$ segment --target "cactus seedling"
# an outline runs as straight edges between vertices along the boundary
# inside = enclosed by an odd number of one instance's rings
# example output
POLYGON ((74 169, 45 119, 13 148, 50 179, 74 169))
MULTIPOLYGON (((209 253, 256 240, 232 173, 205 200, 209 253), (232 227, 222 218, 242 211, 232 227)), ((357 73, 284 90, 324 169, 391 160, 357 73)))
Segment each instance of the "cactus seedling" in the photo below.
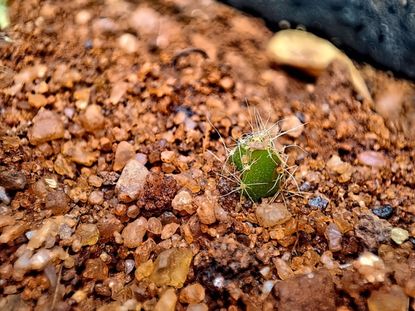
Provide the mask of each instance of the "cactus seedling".
POLYGON ((253 201, 257 201, 264 197, 269 197, 278 194, 281 185, 281 181, 284 179, 285 167, 286 165, 280 153, 274 147, 273 140, 270 136, 267 130, 253 133, 239 140, 236 147, 230 153, 230 160, 235 166, 240 173, 240 189, 242 193, 253 201))

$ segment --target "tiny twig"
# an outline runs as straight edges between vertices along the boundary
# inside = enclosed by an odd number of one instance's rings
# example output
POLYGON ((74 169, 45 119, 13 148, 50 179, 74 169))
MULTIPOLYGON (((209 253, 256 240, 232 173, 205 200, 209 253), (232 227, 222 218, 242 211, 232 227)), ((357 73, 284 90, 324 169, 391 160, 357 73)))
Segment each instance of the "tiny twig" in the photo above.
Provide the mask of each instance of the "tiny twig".
POLYGON ((172 59, 172 65, 176 70, 178 62, 182 57, 185 57, 193 53, 196 53, 201 55, 204 59, 208 59, 209 57, 207 53, 207 52, 200 48, 191 47, 183 50, 174 55, 172 59))

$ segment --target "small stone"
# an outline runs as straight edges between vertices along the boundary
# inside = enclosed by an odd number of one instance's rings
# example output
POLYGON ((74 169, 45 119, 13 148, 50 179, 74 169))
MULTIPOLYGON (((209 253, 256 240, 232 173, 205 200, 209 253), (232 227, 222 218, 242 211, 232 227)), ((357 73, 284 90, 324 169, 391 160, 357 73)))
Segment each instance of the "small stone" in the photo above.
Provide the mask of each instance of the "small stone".
POLYGON ((47 110, 40 110, 33 120, 33 126, 29 129, 28 133, 28 137, 31 144, 36 145, 53 140, 63 138, 64 134, 64 125, 59 116, 55 113, 51 111, 47 110))
POLYGON ((204 303, 201 303, 197 304, 189 304, 186 310, 189 311, 207 311, 209 310, 208 306, 204 303))
POLYGON ((93 205, 101 205, 104 201, 104 194, 102 191, 98 191, 96 190, 91 192, 88 198, 88 202, 93 205))
POLYGON ((7 190, 22 190, 26 187, 27 181, 25 174, 21 171, 11 170, 3 170, 5 171, 0 171, 0 186, 5 188, 7 190))
POLYGON ((84 271, 82 275, 83 275, 84 278, 96 280, 101 281, 105 281, 108 277, 108 271, 109 271, 108 267, 101 259, 97 258, 95 259, 88 259, 86 262, 85 266, 86 266, 84 271))
POLYGON ((148 219, 148 231, 156 235, 160 235, 162 231, 162 224, 160 220, 159 219, 155 217, 150 217, 152 218, 148 219))
POLYGON ((287 262, 280 258, 275 258, 273 261, 275 266, 277 270, 277 273, 281 280, 286 280, 292 278, 294 275, 294 273, 291 268, 287 263, 287 262))
POLYGON ((384 282, 386 274, 386 268, 381 258, 377 256, 372 253, 366 251, 362 254, 361 254, 357 260, 353 262, 353 265, 358 272, 364 277, 366 281, 371 283, 384 282))
POLYGON ((151 8, 145 7, 138 7, 130 16, 129 21, 129 25, 139 33, 142 34, 146 34, 153 33, 157 32, 160 26, 160 20, 161 16, 158 12, 151 8))
POLYGON ((174 210, 181 214, 188 214, 190 215, 195 213, 196 211, 196 207, 192 204, 193 200, 192 196, 189 192, 185 190, 180 190, 176 195, 172 201, 172 206, 174 210))
POLYGON ((31 92, 28 96, 28 101, 31 106, 37 109, 38 109, 45 106, 47 104, 47 100, 45 96, 41 94, 31 94, 31 92))
POLYGON ((139 214, 140 210, 138 206, 136 205, 132 205, 128 207, 127 211, 127 215, 130 219, 131 218, 135 219, 139 214))
POLYGON ((379 244, 389 240, 390 236, 391 227, 390 223, 385 220, 378 217, 372 214, 364 214, 360 216, 358 224, 355 230, 356 236, 360 238, 365 245, 370 249, 376 249, 379 244))
POLYGON ((62 150, 63 154, 69 157, 72 162, 86 166, 90 166, 97 161, 99 155, 99 151, 90 151, 89 148, 90 148, 85 141, 81 141, 77 142, 67 141, 63 146, 62 150))
POLYGON ((372 151, 365 151, 358 154, 357 158, 361 164, 362 164, 378 168, 386 167, 388 164, 387 158, 382 154, 380 152, 372 151))
POLYGON ((105 118, 103 114, 102 113, 102 109, 99 105, 93 104, 94 105, 89 105, 86 109, 84 114, 81 117, 82 124, 85 129, 90 132, 94 132, 103 128, 105 124, 105 118))
POLYGON ((75 176, 75 167, 67 160, 65 158, 62 154, 58 154, 58 155, 54 163, 54 169, 59 175, 66 176, 70 178, 74 178, 75 176))
POLYGON ((137 38, 133 35, 128 33, 125 33, 119 37, 117 41, 119 46, 123 50, 127 53, 131 54, 137 52, 139 46, 137 38))
POLYGON ((0 228, 2 228, 8 226, 12 226, 14 225, 16 221, 14 217, 13 216, 5 215, 0 215, 0 228))
POLYGON ((340 157, 334 154, 326 164, 327 169, 331 172, 332 172, 336 173, 340 175, 348 173, 351 175, 352 166, 349 163, 342 161, 340 157))
POLYGON ((7 205, 10 204, 11 200, 7 193, 6 192, 5 188, 1 186, 0 187, 0 202, 1 202, 7 205))
POLYGON ((311 207, 316 208, 323 210, 328 206, 329 201, 321 196, 317 196, 312 198, 311 197, 308 201, 308 205, 311 207))
POLYGON ((113 166, 113 170, 115 171, 119 171, 123 169, 127 162, 135 157, 135 151, 134 146, 129 143, 125 141, 123 141, 118 144, 115 154, 115 157, 113 166))
POLYGON ((152 273, 154 269, 154 264, 152 260, 151 259, 143 263, 138 266, 135 272, 135 278, 138 280, 136 281, 141 281, 149 277, 152 273))
POLYGON ((186 248, 170 248, 160 253, 155 262, 154 270, 149 279, 158 286, 172 286, 177 288, 181 288, 186 280, 189 272, 190 264, 192 260, 193 255, 191 250, 186 248))
POLYGON ((195 304, 200 302, 204 300, 205 296, 205 290, 203 286, 202 285, 198 283, 194 283, 194 284, 186 286, 185 288, 181 290, 179 298, 180 302, 190 304, 195 304))
POLYGON ((334 223, 330 223, 327 227, 325 231, 325 235, 329 243, 329 247, 330 251, 335 252, 340 251, 342 248, 341 241, 342 243, 342 235, 338 226, 334 223))
POLYGON ((180 226, 179 224, 175 223, 169 223, 171 224, 166 224, 163 229, 161 233, 161 239, 165 240, 166 239, 170 238, 177 230, 180 226))
POLYGON ((5 243, 5 244, 15 240, 17 238, 23 235, 26 230, 27 230, 28 226, 28 224, 21 222, 16 224, 7 226, 4 227, 2 232, 0 236, 0 244, 5 243))
POLYGON ((135 266, 135 261, 132 259, 128 259, 126 260, 125 261, 125 272, 128 276, 129 273, 131 273, 135 266))
POLYGON ((83 25, 87 24, 90 20, 92 16, 90 12, 86 10, 82 10, 78 12, 75 17, 75 22, 79 25, 83 25))
POLYGON ((124 245, 129 248, 133 248, 137 247, 142 243, 144 235, 146 234, 148 226, 147 220, 143 217, 140 217, 140 218, 130 223, 126 226, 122 232, 122 236, 124 241, 124 245))
POLYGON ((126 164, 118 181, 116 186, 116 190, 118 193, 118 197, 120 201, 125 202, 130 202, 137 199, 140 192, 143 188, 145 183, 146 178, 149 173, 148 169, 144 165, 138 161, 133 159, 126 164))
POLYGON ((173 151, 162 151, 160 157, 161 157, 161 161, 165 163, 171 163, 175 160, 176 156, 176 153, 173 151))
POLYGON ((379 289, 380 290, 373 291, 367 301, 369 311, 407 311, 409 308, 409 297, 407 297, 400 286, 396 285, 393 285, 389 287, 385 286, 379 289))
POLYGON ((69 197, 62 191, 58 190, 59 191, 53 191, 48 193, 46 197, 45 204, 45 208, 51 210, 53 215, 61 215, 65 214, 69 211, 70 207, 69 205, 70 201, 69 197))
POLYGON ((286 280, 282 282, 277 282, 274 287, 275 294, 279 299, 275 309, 281 311, 301 310, 332 311, 336 310, 336 296, 334 283, 329 273, 325 270, 320 270, 315 272, 314 272, 286 280))
POLYGON ((377 216, 380 218, 385 219, 389 219, 393 214, 394 210, 392 206, 388 204, 381 206, 372 209, 372 212, 377 216))
POLYGON ((414 298, 415 298, 415 279, 413 278, 409 278, 411 279, 407 280, 404 288, 405 292, 409 297, 414 298))
POLYGON ((97 226, 99 230, 100 234, 100 241, 105 242, 112 240, 114 237, 114 233, 116 232, 120 232, 123 228, 123 226, 120 220, 113 216, 108 218, 104 218, 99 221, 97 226))
POLYGON ((289 136, 296 138, 300 137, 303 131, 304 127, 303 123, 294 115, 292 115, 285 118, 284 117, 281 127, 281 131, 286 133, 289 136))
POLYGON ((94 187, 100 188, 101 187, 103 183, 103 179, 95 175, 91 175, 88 177, 88 181, 89 185, 93 186, 94 187))
POLYGON ((80 241, 81 246, 94 245, 98 242, 99 236, 99 231, 96 224, 81 224, 77 227, 76 232, 76 234, 80 241))
POLYGON ((169 288, 162 294, 159 300, 156 304, 154 308, 154 311, 175 311, 176 307, 177 300, 177 296, 174 289, 170 288, 169 288))
POLYGON ((391 233, 390 231, 391 238, 393 241, 399 245, 400 245, 404 242, 409 238, 409 233, 408 231, 401 228, 399 228, 395 227, 397 228, 392 228, 391 233))
POLYGON ((113 105, 115 105, 119 103, 127 91, 128 89, 128 83, 122 82, 124 81, 118 81, 120 82, 116 82, 112 87, 112 88, 109 100, 113 105))
POLYGON ((202 195, 195 198, 195 203, 197 207, 197 214, 201 223, 208 225, 212 224, 216 222, 215 210, 216 200, 210 195, 208 194, 204 194, 206 195, 202 195))
POLYGON ((258 205, 255 211, 258 222, 261 226, 266 228, 276 226, 274 225, 282 224, 288 221, 292 217, 290 213, 285 205, 281 203, 263 203, 258 205))

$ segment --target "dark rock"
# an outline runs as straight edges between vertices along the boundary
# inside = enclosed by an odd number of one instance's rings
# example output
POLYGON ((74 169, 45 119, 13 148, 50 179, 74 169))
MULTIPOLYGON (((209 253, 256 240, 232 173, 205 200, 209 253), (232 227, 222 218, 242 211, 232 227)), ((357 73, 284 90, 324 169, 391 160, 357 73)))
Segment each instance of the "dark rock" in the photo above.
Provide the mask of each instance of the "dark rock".
POLYGON ((393 214, 394 210, 391 205, 387 204, 386 205, 380 206, 372 209, 372 212, 377 216, 380 218, 385 219, 389 219, 393 214))
POLYGON ((308 204, 311 207, 321 209, 323 210, 324 209, 328 206, 328 200, 320 196, 318 196, 309 199, 308 204))
POLYGON ((0 172, 0 186, 4 187, 7 190, 21 190, 25 188, 27 183, 27 181, 26 177, 23 172, 16 171, 12 170, 5 170, 0 172))

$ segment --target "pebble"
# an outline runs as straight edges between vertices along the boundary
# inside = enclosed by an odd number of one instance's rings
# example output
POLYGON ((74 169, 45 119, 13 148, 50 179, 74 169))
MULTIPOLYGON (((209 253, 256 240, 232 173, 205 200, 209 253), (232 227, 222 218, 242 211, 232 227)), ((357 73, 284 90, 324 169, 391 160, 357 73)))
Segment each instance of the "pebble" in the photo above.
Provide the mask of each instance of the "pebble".
POLYGON ((139 33, 144 34, 154 33, 158 31, 160 23, 160 16, 158 12, 151 8, 145 7, 139 7, 132 13, 129 19, 129 25, 139 33))
POLYGON ((192 204, 193 200, 192 196, 189 192, 185 190, 180 190, 176 195, 172 201, 172 206, 174 210, 181 214, 188 214, 190 215, 195 213, 196 211, 196 207, 192 204))
POLYGON ((149 277, 152 273, 154 269, 154 264, 152 260, 151 259, 143 263, 138 266, 135 272, 135 278, 138 280, 136 281, 141 281, 149 277))
POLYGON ((361 254, 357 260, 353 262, 353 265, 360 274, 364 277, 366 281, 371 283, 384 282, 386 274, 386 268, 384 263, 381 258, 377 256, 370 252, 365 251, 363 254, 361 254))
POLYGON ((377 290, 373 291, 367 301, 369 311, 407 311, 409 308, 409 297, 407 297, 400 286, 396 285, 393 285, 389 287, 385 286, 377 290))
POLYGON ((380 218, 385 219, 389 219, 393 214, 394 210, 392 206, 388 204, 382 206, 374 208, 372 210, 373 213, 380 218))
POLYGON ((281 130, 282 132, 286 132, 287 135, 291 137, 296 138, 300 137, 303 131, 304 127, 303 123, 294 115, 292 115, 285 118, 284 119, 281 125, 281 130))
POLYGON ((267 228, 272 227, 279 224, 282 224, 288 221, 292 216, 285 205, 281 203, 263 203, 258 205, 255 211, 258 222, 261 226, 267 228))
POLYGON ((0 228, 2 228, 8 226, 12 226, 14 225, 16 221, 14 217, 13 216, 5 215, 0 215, 0 228))
POLYGON ((212 197, 208 194, 204 194, 206 195, 202 195, 195 198, 195 203, 197 207, 197 214, 201 223, 208 225, 212 224, 216 222, 215 209, 215 203, 216 203, 212 197))
POLYGON ((286 280, 292 278, 294 275, 294 273, 291 268, 287 263, 287 262, 280 258, 275 258, 273 261, 275 266, 277 270, 277 273, 278 275, 281 280, 286 280))
POLYGON ((131 54, 137 52, 139 45, 137 38, 133 35, 128 33, 125 33, 119 37, 117 41, 120 48, 126 52, 126 53, 131 54))
POLYGON ((11 200, 7 193, 6 192, 5 188, 1 186, 0 187, 0 201, 5 204, 7 205, 10 204, 11 200))
POLYGON ((199 283, 195 283, 185 287, 185 288, 181 290, 179 298, 180 302, 190 304, 195 304, 200 302, 204 300, 205 298, 205 291, 204 287, 200 284, 199 283))
POLYGON ((135 205, 132 205, 127 208, 127 215, 129 218, 133 218, 134 219, 138 216, 140 211, 139 207, 135 205))
POLYGON ((38 109, 45 106, 47 104, 47 100, 45 96, 41 94, 31 94, 31 92, 28 96, 28 101, 30 105, 31 106, 37 109, 38 109))
POLYGON ((137 247, 142 243, 144 235, 146 234, 148 226, 148 222, 147 221, 144 217, 140 217, 140 218, 130 223, 126 226, 122 232, 122 237, 124 241, 124 245, 129 248, 133 248, 137 247))
POLYGON ((129 259, 125 260, 125 272, 127 275, 132 272, 135 266, 135 261, 132 259, 129 259))
POLYGON ((93 133, 94 132, 103 128, 105 124, 105 118, 102 112, 102 108, 99 105, 93 104, 87 107, 84 113, 81 118, 82 124, 84 128, 88 131, 93 133))
POLYGON ((144 165, 138 161, 133 159, 126 164, 116 185, 116 190, 118 193, 118 197, 120 201, 125 202, 130 202, 137 199, 140 192, 143 188, 145 183, 146 178, 149 173, 148 169, 144 165))
POLYGON ((387 158, 382 154, 380 152, 372 151, 365 151, 358 154, 357 157, 360 163, 366 165, 378 168, 386 167, 388 164, 387 158))
POLYGON ((114 105, 118 104, 121 100, 127 91, 128 89, 128 83, 122 82, 124 81, 118 81, 120 82, 115 82, 115 83, 112 87, 110 96, 109 101, 114 105))
POLYGON ((47 110, 40 110, 33 120, 33 126, 29 129, 28 134, 28 138, 31 144, 36 145, 53 140, 63 138, 64 134, 64 125, 62 121, 58 115, 54 112, 47 110))
POLYGON ((275 310, 283 311, 300 310, 328 310, 326 311, 336 310, 336 296, 334 283, 329 273, 324 270, 320 270, 307 274, 303 275, 280 282, 277 282, 274 287, 274 292, 279 299, 275 310))
POLYGON ((325 235, 329 243, 329 247, 330 251, 335 252, 340 251, 342 248, 342 244, 341 246, 342 240, 342 235, 338 226, 334 223, 330 223, 326 228, 325 233, 325 235))
POLYGON ((80 241, 81 246, 94 245, 98 242, 99 238, 99 231, 96 224, 81 224, 77 227, 75 235, 76 234, 80 241))
POLYGON ((326 199, 320 196, 315 196, 317 197, 310 198, 308 201, 308 205, 311 207, 320 209, 325 210, 328 205, 329 201, 326 199))
POLYGON ((177 300, 177 296, 174 289, 170 288, 165 291, 162 294, 159 300, 156 304, 153 310, 156 311, 174 311, 176 306, 177 300))
POLYGON ((189 272, 190 264, 192 260, 193 255, 191 250, 187 248, 170 248, 160 253, 156 260, 154 264, 154 270, 150 276, 150 280, 158 286, 172 286, 176 288, 181 288, 186 280, 189 272))
POLYGON ((56 190, 58 191, 52 191, 47 194, 45 202, 45 208, 51 210, 53 215, 61 215, 65 214, 69 211, 70 207, 69 205, 70 201, 69 197, 62 191, 60 190, 56 190))
POLYGON ((370 249, 375 249, 379 244, 389 240, 390 236, 391 226, 389 222, 374 215, 370 213, 361 215, 358 224, 355 229, 356 236, 360 238, 365 245, 370 249))
POLYGON ((108 277, 108 273, 109 271, 108 266, 99 258, 95 258, 97 259, 89 259, 87 260, 85 265, 85 269, 83 273, 83 277, 89 279, 105 281, 108 277))
POLYGON ((89 185, 93 186, 94 187, 100 188, 101 187, 103 183, 103 179, 95 175, 91 175, 88 177, 88 181, 89 185))
POLYGON ((27 179, 25 175, 22 171, 10 170, 3 170, 5 171, 0 171, 0 186, 7 190, 22 190, 26 187, 27 183, 27 179))
POLYGON ((162 231, 162 224, 159 218, 153 217, 152 217, 148 219, 148 231, 156 235, 160 235, 162 231))
POLYGON ((166 224, 163 228, 162 232, 161 233, 161 239, 164 240, 170 238, 177 230, 180 226, 179 224, 175 223, 169 223, 171 224, 166 224))
POLYGON ((121 171, 125 166, 127 162, 135 157, 135 151, 134 146, 129 143, 125 141, 123 141, 118 144, 115 154, 115 157, 113 166, 113 170, 116 171, 121 171))
POLYGON ((79 141, 74 143, 71 141, 67 141, 63 146, 62 151, 64 155, 69 156, 71 161, 86 166, 90 166, 97 161, 99 155, 99 151, 90 151, 89 148, 90 148, 85 141, 79 141))
POLYGON ((79 25, 83 25, 87 24, 90 20, 92 16, 90 12, 86 10, 82 10, 78 12, 75 17, 75 22, 79 25))
POLYGON ((197 304, 189 304, 186 310, 189 311, 207 311, 209 310, 208 306, 204 303, 201 303, 197 304))
POLYGON ((96 190, 91 192, 88 198, 88 202, 93 205, 101 205, 104 201, 104 193, 101 191, 96 190))
POLYGON ((58 154, 58 155, 54 163, 54 169, 59 175, 66 176, 70 178, 74 178, 75 176, 75 167, 67 160, 65 158, 62 154, 58 154))
POLYGON ((399 245, 400 245, 404 242, 409 238, 409 233, 407 230, 400 228, 395 227, 394 229, 393 227, 390 233, 390 236, 393 241, 399 245))

